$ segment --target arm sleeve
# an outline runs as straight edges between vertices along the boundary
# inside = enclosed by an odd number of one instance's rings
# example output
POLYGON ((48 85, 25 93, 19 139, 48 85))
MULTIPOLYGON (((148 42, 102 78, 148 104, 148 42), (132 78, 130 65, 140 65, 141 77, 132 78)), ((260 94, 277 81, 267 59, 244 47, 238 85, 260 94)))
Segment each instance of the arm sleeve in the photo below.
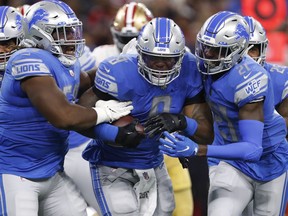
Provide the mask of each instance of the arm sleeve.
POLYGON ((107 123, 104 123, 94 126, 93 130, 95 138, 96 139, 100 139, 104 141, 115 142, 116 137, 118 133, 118 127, 115 126, 107 123))
POLYGON ((258 161, 262 154, 263 149, 262 148, 262 142, 264 123, 256 120, 239 120, 239 130, 242 137, 242 142, 233 143, 224 145, 221 145, 216 143, 208 146, 207 155, 209 157, 213 157, 223 159, 241 160, 252 161, 258 161))

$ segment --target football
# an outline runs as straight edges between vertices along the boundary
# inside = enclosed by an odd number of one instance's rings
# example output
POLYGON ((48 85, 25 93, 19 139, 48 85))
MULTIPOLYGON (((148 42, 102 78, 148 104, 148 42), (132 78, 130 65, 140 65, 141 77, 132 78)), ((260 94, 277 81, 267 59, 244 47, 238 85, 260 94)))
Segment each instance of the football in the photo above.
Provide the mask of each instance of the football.
MULTIPOLYGON (((113 122, 112 124, 118 127, 123 127, 131 123, 136 119, 130 115, 128 115, 123 117, 122 117, 119 119, 113 122)), ((135 127, 136 131, 140 133, 144 133, 144 127, 138 122, 135 127)))

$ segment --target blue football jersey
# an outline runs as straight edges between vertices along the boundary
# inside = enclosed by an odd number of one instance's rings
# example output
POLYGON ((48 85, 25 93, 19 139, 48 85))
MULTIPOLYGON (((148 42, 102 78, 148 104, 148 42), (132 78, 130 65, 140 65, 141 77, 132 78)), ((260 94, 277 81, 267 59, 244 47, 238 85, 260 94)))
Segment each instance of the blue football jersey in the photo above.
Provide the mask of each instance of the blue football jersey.
MULTIPOLYGON (((96 70, 97 66, 96 61, 96 59, 88 46, 85 46, 84 49, 82 56, 79 59, 80 66, 81 70, 81 72, 88 72, 92 70, 96 70)), ((75 148, 79 146, 90 139, 90 138, 84 136, 74 131, 70 131, 69 140, 69 148, 75 148)))
MULTIPOLYGON (((147 82, 138 72, 137 55, 121 55, 117 57, 112 57, 107 59, 100 63, 95 79, 95 87, 100 90, 113 96, 120 101, 132 101, 134 108, 131 115, 143 123, 150 117, 163 112, 180 113, 186 101, 192 99, 200 93, 203 88, 201 76, 197 69, 195 58, 191 53, 186 53, 183 60, 180 75, 166 87, 161 87, 153 85, 147 82)), ((103 165, 127 168, 136 169, 144 169, 156 167, 163 161, 163 155, 159 151, 158 147, 160 143, 155 139, 151 139, 145 138, 136 149, 132 149, 116 147, 99 142, 101 146, 100 154, 93 154, 99 156, 98 163, 103 165)))
POLYGON ((33 105, 25 93, 21 88, 21 80, 34 76, 50 76, 54 78, 58 86, 66 96, 69 101, 73 102, 78 91, 80 78, 80 67, 79 62, 68 68, 62 65, 58 59, 49 52, 39 49, 30 48, 20 50, 13 54, 9 60, 2 84, 0 99, 0 137, 1 141, 0 148, 0 172, 18 175, 28 178, 43 178, 52 176, 58 171, 63 169, 63 160, 67 150, 67 139, 69 132, 65 130, 58 129, 49 123, 45 117, 43 117, 33 105))
POLYGON ((274 95, 274 105, 276 106, 282 102, 288 95, 288 67, 278 65, 274 64, 265 63, 264 66, 264 67, 269 73, 270 74, 273 85, 274 95))
MULTIPOLYGON (((244 57, 241 63, 237 64, 227 73, 214 82, 211 77, 207 77, 204 83, 207 100, 213 113, 215 131, 214 129, 216 143, 214 140, 213 144, 224 145, 241 141, 238 125, 239 117, 239 109, 247 103, 255 102, 264 98, 264 121, 263 144, 262 142, 263 152, 260 161, 256 162, 249 162, 241 160, 226 161, 247 175, 255 179, 262 181, 270 180, 280 175, 287 169, 288 163, 288 146, 285 138, 286 134, 286 126, 284 120, 274 109, 274 97, 272 81, 269 77, 270 75, 265 69, 249 57, 244 57)), ((210 163, 217 161, 209 158, 210 163)))

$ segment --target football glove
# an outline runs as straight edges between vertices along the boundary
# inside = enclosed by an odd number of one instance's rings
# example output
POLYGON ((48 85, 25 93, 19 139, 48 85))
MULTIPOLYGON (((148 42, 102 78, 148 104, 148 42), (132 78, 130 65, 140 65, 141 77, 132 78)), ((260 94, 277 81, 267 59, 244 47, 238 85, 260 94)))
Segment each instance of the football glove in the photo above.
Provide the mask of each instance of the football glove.
POLYGON ((139 121, 135 120, 133 122, 127 125, 122 127, 117 127, 119 128, 118 133, 115 140, 115 143, 120 145, 121 146, 129 148, 134 148, 138 146, 140 144, 141 140, 145 138, 145 137, 144 133, 142 133, 136 130, 136 127, 139 121))
POLYGON ((110 123, 120 118, 129 114, 133 108, 132 103, 131 101, 125 102, 121 102, 114 100, 105 101, 101 100, 98 100, 95 105, 94 109, 97 113, 97 120, 96 125, 105 122, 110 122, 110 123))
POLYGON ((176 132, 172 134, 171 134, 166 131, 163 134, 164 138, 160 138, 160 142, 161 144, 158 148, 165 154, 172 157, 187 157, 194 156, 197 154, 198 150, 198 145, 193 141, 185 136, 180 135, 176 132))
POLYGON ((145 132, 150 138, 162 133, 165 131, 167 131, 170 133, 178 130, 182 130, 186 129, 187 125, 186 117, 182 114, 181 114, 162 113, 158 115, 151 118, 144 124, 145 130, 145 132))

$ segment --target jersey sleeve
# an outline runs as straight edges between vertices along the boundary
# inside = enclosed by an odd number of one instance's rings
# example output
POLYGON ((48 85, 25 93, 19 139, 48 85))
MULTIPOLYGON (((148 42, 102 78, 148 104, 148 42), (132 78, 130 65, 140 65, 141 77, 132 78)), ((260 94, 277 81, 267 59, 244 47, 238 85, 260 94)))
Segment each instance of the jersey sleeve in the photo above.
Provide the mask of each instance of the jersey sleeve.
POLYGON ((89 47, 87 46, 85 46, 82 56, 79 59, 80 64, 81 68, 82 73, 83 72, 87 72, 93 70, 95 70, 97 67, 96 63, 96 59, 92 53, 89 47))
POLYGON ((28 77, 35 76, 52 76, 51 72, 48 67, 49 63, 49 58, 45 58, 45 55, 42 55, 38 54, 40 53, 27 51, 28 52, 21 52, 13 59, 9 62, 12 64, 12 75, 15 79, 16 80, 21 80, 28 77), (29 58, 26 57, 29 56, 29 58))
POLYGON ((251 103, 263 100, 267 94, 268 89, 269 85, 268 78, 268 74, 263 72, 259 71, 247 79, 247 80, 239 78, 239 80, 236 84, 234 98, 234 103, 241 107, 248 103, 251 103))
POLYGON ((194 55, 190 53, 186 53, 182 63, 183 71, 182 69, 181 73, 185 73, 185 77, 184 75, 182 82, 187 83, 187 87, 185 105, 196 103, 204 103, 205 101, 205 97, 201 74, 198 69, 197 67, 196 60, 194 55))

